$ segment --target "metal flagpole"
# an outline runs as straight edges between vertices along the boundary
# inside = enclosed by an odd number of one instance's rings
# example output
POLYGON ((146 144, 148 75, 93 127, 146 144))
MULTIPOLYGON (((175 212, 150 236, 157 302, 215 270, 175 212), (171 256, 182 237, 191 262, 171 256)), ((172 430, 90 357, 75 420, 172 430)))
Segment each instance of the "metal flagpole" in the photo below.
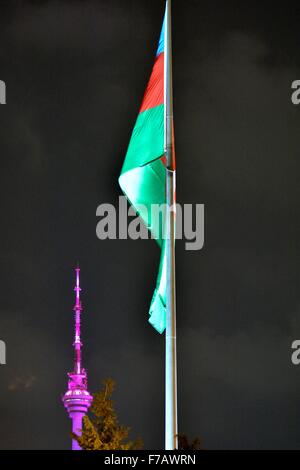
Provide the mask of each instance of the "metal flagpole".
POLYGON ((175 176, 176 178, 173 139, 173 101, 172 78, 172 48, 171 25, 171 0, 166 0, 166 6, 165 29, 165 67, 164 71, 165 85, 164 93, 165 109, 165 153, 167 165, 166 176, 166 198, 167 202, 166 221, 166 242, 167 276, 166 315, 166 335, 165 339, 166 343, 165 374, 165 450, 172 450, 177 449, 178 445, 177 428, 177 382, 176 337, 176 306, 175 283, 175 176))

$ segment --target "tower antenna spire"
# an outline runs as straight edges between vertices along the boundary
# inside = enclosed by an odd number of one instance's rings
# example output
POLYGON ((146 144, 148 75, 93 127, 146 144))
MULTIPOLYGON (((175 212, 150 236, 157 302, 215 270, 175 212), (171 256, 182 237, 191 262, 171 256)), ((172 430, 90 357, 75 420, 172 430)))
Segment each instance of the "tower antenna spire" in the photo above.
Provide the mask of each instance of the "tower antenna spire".
POLYGON ((76 284, 74 290, 76 294, 76 299, 74 308, 75 316, 75 338, 73 343, 75 351, 75 359, 74 370, 77 374, 81 374, 81 351, 82 347, 81 338, 81 313, 82 309, 80 297, 81 288, 80 287, 80 268, 78 263, 75 269, 76 275, 76 284))
MULTIPOLYGON (((73 345, 74 347, 74 370, 68 373, 68 389, 63 398, 64 405, 72 421, 72 431, 74 434, 81 435, 83 417, 85 416, 91 404, 93 399, 87 388, 87 372, 82 366, 82 353, 81 330, 81 318, 82 306, 80 296, 81 289, 80 286, 80 270, 79 263, 77 263, 77 267, 75 268, 76 282, 74 290, 75 292, 75 304, 74 308, 75 316, 75 336, 73 345)), ((72 450, 81 450, 80 446, 74 438, 72 441, 72 450)))

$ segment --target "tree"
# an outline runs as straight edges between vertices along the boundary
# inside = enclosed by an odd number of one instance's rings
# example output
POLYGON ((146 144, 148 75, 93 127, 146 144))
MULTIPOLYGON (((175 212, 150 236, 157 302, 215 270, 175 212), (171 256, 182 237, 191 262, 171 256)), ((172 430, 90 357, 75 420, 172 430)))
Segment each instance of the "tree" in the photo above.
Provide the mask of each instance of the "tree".
POLYGON ((178 449, 181 450, 190 450, 192 451, 201 449, 201 442, 199 438, 196 438, 190 443, 186 435, 179 435, 178 438, 178 449))
POLYGON ((139 439, 132 441, 128 440, 130 428, 120 425, 114 407, 114 403, 111 398, 115 387, 115 382, 111 379, 107 379, 103 381, 103 386, 101 390, 93 394, 93 402, 90 409, 91 417, 85 416, 83 420, 83 426, 82 435, 78 436, 73 434, 72 437, 77 440, 80 446, 83 450, 137 450, 143 448, 143 442, 139 439))

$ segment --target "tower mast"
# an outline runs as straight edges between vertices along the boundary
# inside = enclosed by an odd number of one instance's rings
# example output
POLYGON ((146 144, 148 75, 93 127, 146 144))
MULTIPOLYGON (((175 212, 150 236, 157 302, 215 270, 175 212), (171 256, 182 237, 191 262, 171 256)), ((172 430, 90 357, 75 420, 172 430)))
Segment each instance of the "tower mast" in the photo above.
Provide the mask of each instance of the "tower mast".
MULTIPOLYGON (((74 309, 75 315, 75 336, 73 345, 74 347, 74 371, 68 373, 68 389, 63 398, 64 405, 72 421, 72 432, 77 435, 81 434, 83 418, 86 414, 91 404, 93 399, 87 388, 87 372, 82 366, 82 353, 81 330, 81 317, 82 307, 80 297, 81 288, 80 287, 80 269, 78 265, 75 270, 76 276, 76 284, 74 289, 76 298, 74 309)), ((76 440, 72 439, 72 450, 82 450, 76 440)))
POLYGON ((80 298, 80 294, 81 290, 80 285, 80 269, 78 266, 75 270, 76 274, 76 284, 74 290, 76 294, 76 300, 74 308, 75 314, 75 338, 74 342, 75 356, 74 360, 75 364, 74 369, 77 375, 81 373, 81 350, 82 346, 81 339, 81 314, 82 308, 80 298))

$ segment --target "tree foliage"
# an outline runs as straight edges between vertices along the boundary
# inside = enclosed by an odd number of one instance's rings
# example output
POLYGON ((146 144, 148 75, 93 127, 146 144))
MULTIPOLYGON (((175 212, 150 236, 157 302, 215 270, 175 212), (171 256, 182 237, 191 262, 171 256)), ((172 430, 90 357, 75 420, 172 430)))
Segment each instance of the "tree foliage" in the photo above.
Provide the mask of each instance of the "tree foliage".
POLYGON ((107 379, 103 381, 103 386, 101 390, 93 394, 93 402, 90 411, 91 417, 85 416, 83 420, 82 436, 72 435, 77 441, 83 450, 137 450, 143 448, 143 443, 140 439, 133 441, 129 440, 130 428, 121 425, 118 420, 114 407, 114 403, 111 397, 115 387, 115 382, 111 379, 107 379))
POLYGON ((196 437, 192 442, 189 442, 189 441, 186 435, 179 435, 178 438, 178 449, 181 450, 191 451, 200 450, 201 448, 201 443, 200 439, 196 437))

